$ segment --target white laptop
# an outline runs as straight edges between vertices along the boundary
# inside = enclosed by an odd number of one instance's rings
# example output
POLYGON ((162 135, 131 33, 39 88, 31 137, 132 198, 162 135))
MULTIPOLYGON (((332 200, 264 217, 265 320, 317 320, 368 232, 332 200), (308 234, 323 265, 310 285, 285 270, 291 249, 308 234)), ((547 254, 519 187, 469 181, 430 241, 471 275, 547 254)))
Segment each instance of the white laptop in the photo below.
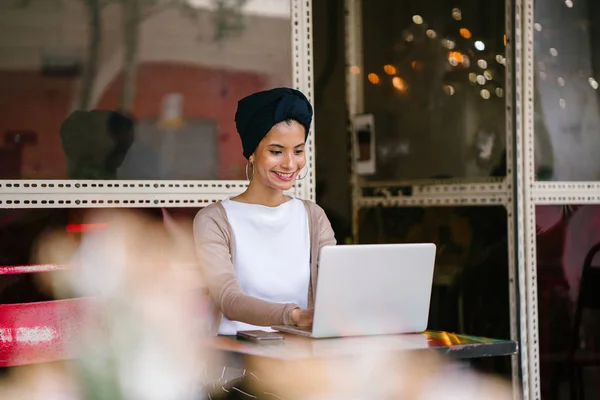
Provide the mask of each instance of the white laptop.
POLYGON ((427 329, 436 247, 431 243, 415 244, 345 245, 323 247, 319 261, 319 271, 315 303, 313 326, 309 328, 290 326, 272 326, 275 330, 287 333, 292 333, 315 338, 323 338, 410 333, 422 332, 427 329))

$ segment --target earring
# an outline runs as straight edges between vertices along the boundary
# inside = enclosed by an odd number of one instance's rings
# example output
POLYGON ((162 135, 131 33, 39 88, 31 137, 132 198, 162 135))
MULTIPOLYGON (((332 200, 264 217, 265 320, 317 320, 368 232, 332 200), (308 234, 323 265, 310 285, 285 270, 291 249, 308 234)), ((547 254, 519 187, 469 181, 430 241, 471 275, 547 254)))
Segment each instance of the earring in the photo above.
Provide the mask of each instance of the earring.
POLYGON ((304 176, 302 177, 297 177, 296 180, 301 180, 305 179, 308 174, 309 170, 308 166, 306 169, 306 172, 304 176))
POLYGON ((251 164, 252 164, 252 178, 254 175, 254 163, 250 161, 248 161, 245 168, 246 176, 247 180, 250 181, 251 181, 251 178, 249 176, 248 169, 248 165, 251 164))

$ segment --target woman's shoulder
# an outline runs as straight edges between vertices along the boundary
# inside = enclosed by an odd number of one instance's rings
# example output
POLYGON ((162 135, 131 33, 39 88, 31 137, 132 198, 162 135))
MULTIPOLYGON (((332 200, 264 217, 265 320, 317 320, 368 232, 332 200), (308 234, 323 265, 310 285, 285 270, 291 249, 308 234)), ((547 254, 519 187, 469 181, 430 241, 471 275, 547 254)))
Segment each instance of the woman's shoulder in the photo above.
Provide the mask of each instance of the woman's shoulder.
POLYGON ((298 200, 302 201, 305 205, 309 212, 310 213, 314 213, 317 215, 324 214, 324 210, 316 203, 310 200, 302 199, 298 198, 298 200))
POLYGON ((196 215, 197 216, 213 216, 218 215, 224 212, 223 206, 221 201, 217 201, 217 202, 212 203, 200 209, 196 215))
POLYGON ((322 226, 330 224, 329 220, 323 208, 316 203, 310 200, 300 199, 305 205, 307 209, 309 217, 313 221, 322 226))
POLYGON ((198 227, 199 225, 214 224, 221 226, 227 226, 227 215, 225 210, 221 202, 215 202, 199 210, 194 218, 194 226, 198 227))

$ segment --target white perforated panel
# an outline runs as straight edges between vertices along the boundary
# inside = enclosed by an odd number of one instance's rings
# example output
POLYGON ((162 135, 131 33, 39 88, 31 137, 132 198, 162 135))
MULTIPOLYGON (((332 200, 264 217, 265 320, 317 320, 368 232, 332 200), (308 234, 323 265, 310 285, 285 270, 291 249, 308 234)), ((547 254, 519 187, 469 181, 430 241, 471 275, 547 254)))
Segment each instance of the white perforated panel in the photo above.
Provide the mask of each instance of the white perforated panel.
POLYGON ((508 203, 508 197, 506 193, 496 196, 491 196, 487 195, 483 196, 475 194, 463 194, 456 195, 446 195, 437 197, 429 196, 411 196, 407 197, 389 196, 380 196, 362 197, 358 199, 358 208, 382 206, 386 207, 437 206, 483 206, 502 205, 506 206, 508 203))
POLYGON ((550 183, 544 182, 535 182, 532 186, 532 200, 537 204, 600 204, 600 182, 554 182, 550 183))
POLYGON ((527 325, 528 333, 526 346, 527 350, 529 374, 525 383, 528 383, 528 393, 531 399, 540 399, 539 337, 536 248, 535 209, 537 205, 584 204, 600 204, 600 182, 535 182, 535 136, 534 127, 535 113, 534 105, 535 93, 534 64, 535 60, 534 53, 534 0, 522 0, 524 13, 523 20, 523 36, 524 82, 523 119, 524 123, 523 152, 524 156, 523 169, 524 213, 522 220, 525 251, 524 257, 527 293, 524 298, 527 310, 527 325))
MULTIPOLYGON (((520 110, 522 90, 520 67, 521 63, 520 28, 520 9, 518 3, 514 9, 512 1, 506 1, 505 18, 505 31, 507 36, 505 88, 506 96, 506 156, 507 174, 505 184, 507 199, 507 217, 510 314, 510 331, 511 339, 521 344, 526 336, 527 328, 524 309, 519 301, 525 293, 524 275, 523 271, 524 267, 523 259, 519 255, 522 250, 522 242, 518 241, 520 229, 519 219, 522 214, 522 197, 516 188, 520 186, 521 172, 521 119, 516 110, 520 110), (513 22, 513 11, 516 17, 513 22)), ((527 375, 526 360, 527 346, 520 345, 520 352, 511 358, 513 399, 527 398, 527 375)))
MULTIPOLYGON (((314 105, 313 70, 312 29, 312 4, 310 0, 292 0, 292 33, 293 77, 295 87, 303 92, 314 105)), ((315 199, 315 169, 316 165, 315 160, 314 142, 315 130, 314 123, 315 117, 313 121, 307 142, 306 149, 306 153, 308 172, 306 176, 297 186, 296 196, 314 201, 315 199)))
POLYGON ((100 208, 123 207, 203 207, 209 204, 223 199, 227 195, 219 194, 148 194, 144 195, 140 194, 125 194, 121 193, 107 194, 65 194, 48 193, 44 194, 22 194, 18 195, 4 194, 0 194, 0 208, 100 208))
POLYGON ((246 189, 248 181, 150 181, 100 180, 21 180, 9 181, 0 181, 0 194, 43 194, 48 193, 69 195, 86 193, 87 194, 97 193, 101 194, 116 193, 129 194, 168 193, 179 193, 236 194, 246 189))
POLYGON ((522 355, 528 357, 524 366, 524 390, 526 398, 540 399, 540 385, 537 307, 536 254, 535 206, 532 200, 532 194, 531 190, 534 179, 534 90, 534 46, 533 39, 534 23, 533 0, 522 0, 521 7, 523 14, 520 19, 521 29, 516 32, 522 32, 522 39, 519 43, 523 45, 523 60, 524 66, 517 65, 517 71, 523 71, 523 100, 522 107, 516 107, 523 110, 522 153, 522 161, 523 169, 520 183, 522 190, 516 192, 522 194, 523 198, 519 205, 522 210, 522 216, 519 220, 519 241, 521 245, 519 251, 519 260, 524 263, 525 285, 525 296, 520 298, 526 309, 526 321, 522 321, 522 326, 525 325, 527 335, 522 335, 522 355))

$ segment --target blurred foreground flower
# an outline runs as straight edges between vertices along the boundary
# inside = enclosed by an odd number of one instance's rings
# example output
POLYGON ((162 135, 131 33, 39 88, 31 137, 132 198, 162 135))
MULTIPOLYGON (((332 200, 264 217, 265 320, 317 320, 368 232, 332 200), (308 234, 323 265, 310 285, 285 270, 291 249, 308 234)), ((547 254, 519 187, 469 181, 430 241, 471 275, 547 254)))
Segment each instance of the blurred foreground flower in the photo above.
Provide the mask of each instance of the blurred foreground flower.
MULTIPOLYGON (((138 399, 145 400, 176 400, 199 399, 203 368, 209 360, 208 352, 202 348, 202 319, 197 312, 200 302, 194 287, 190 283, 190 276, 194 275, 197 286, 201 285, 198 269, 190 269, 190 248, 186 249, 175 220, 166 230, 162 221, 156 221, 139 213, 117 209, 108 209, 88 213, 86 224, 95 224, 105 228, 86 232, 77 240, 67 233, 56 233, 46 237, 39 243, 37 256, 45 262, 69 262, 68 274, 60 274, 60 280, 45 283, 61 296, 97 297, 101 318, 86 316, 77 341, 66 345, 75 346, 79 359, 70 363, 63 369, 53 371, 66 375, 66 379, 73 379, 78 398, 100 400, 138 399)), ((38 375, 40 383, 53 365, 35 369, 31 367, 27 377, 31 382, 38 375)))

